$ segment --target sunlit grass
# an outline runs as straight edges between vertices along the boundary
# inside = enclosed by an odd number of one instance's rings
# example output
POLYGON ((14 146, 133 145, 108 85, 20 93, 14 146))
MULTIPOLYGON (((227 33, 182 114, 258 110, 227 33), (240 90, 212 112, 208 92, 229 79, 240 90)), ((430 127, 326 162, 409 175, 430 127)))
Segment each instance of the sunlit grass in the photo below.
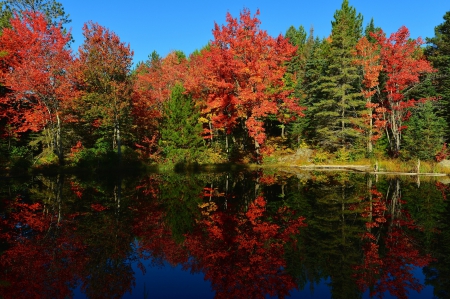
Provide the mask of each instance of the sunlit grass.
POLYGON ((364 166, 368 166, 370 171, 386 172, 407 173, 441 173, 450 174, 450 168, 441 167, 436 161, 420 161, 418 171, 418 160, 416 159, 407 161, 399 159, 392 159, 383 157, 375 158, 368 158, 350 159, 346 160, 329 153, 322 151, 316 151, 310 156, 305 156, 293 154, 289 154, 277 151, 270 156, 263 159, 263 165, 265 166, 281 168, 286 167, 313 166, 323 166, 327 165, 338 166, 343 165, 364 166))

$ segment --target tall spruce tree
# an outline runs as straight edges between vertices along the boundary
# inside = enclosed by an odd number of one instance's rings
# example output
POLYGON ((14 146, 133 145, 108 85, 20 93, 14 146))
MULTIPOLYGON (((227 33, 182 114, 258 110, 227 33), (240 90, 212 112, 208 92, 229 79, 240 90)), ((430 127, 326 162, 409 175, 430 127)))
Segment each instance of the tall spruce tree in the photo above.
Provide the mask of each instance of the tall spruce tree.
MULTIPOLYGON (((309 36, 302 25, 297 29, 292 26, 286 32, 285 37, 289 39, 289 43, 297 47, 296 55, 287 64, 286 74, 285 79, 286 85, 294 89, 293 97, 298 98, 302 106, 307 106, 306 99, 307 100, 305 83, 306 67, 315 41, 313 35, 313 28, 310 29, 309 36)), ((287 129, 289 133, 291 144, 297 146, 301 143, 301 139, 305 137, 305 130, 308 124, 308 120, 307 113, 305 113, 305 117, 300 118, 288 124, 287 129)))
POLYGON ((435 27, 435 36, 431 38, 426 39, 428 45, 425 50, 425 55, 432 65, 438 72, 432 75, 432 80, 437 96, 440 97, 438 115, 444 117, 448 125, 450 125, 450 10, 444 16, 444 22, 435 27))
POLYGON ((372 43, 376 43, 376 39, 370 34, 375 33, 381 29, 380 27, 375 27, 373 18, 372 18, 368 25, 365 27, 364 31, 364 35, 368 40, 368 41, 372 43))
MULTIPOLYGON (((323 117, 319 112, 321 108, 319 104, 325 97, 323 90, 320 87, 327 70, 329 61, 328 60, 330 49, 330 45, 329 40, 316 38, 310 50, 310 52, 306 60, 303 82, 303 86, 305 94, 305 106, 309 108, 305 111, 306 127, 303 132, 304 132, 303 137, 306 142, 310 144, 319 144, 319 138, 316 133, 316 129, 319 124, 323 122, 323 117)), ((326 102, 321 104, 327 105, 326 102)))
POLYGON ((318 144, 332 151, 342 147, 349 148, 354 148, 361 136, 355 128, 362 121, 361 114, 365 106, 365 102, 361 94, 360 81, 361 81, 358 68, 354 63, 355 59, 353 53, 356 43, 362 35, 362 23, 363 19, 361 14, 357 14, 355 8, 350 6, 348 0, 344 0, 342 4, 341 9, 336 11, 332 25, 332 32, 329 39, 330 47, 328 59, 328 66, 325 74, 321 79, 320 87, 323 93, 324 97, 314 104, 314 113, 318 120, 317 125, 316 132, 318 144))
POLYGON ((172 90, 170 98, 165 104, 164 113, 164 119, 161 131, 161 145, 167 158, 176 162, 188 162, 186 163, 198 162, 203 144, 203 139, 201 135, 202 131, 202 125, 199 121, 200 115, 195 106, 190 96, 186 95, 184 88, 180 83, 177 83, 172 90))

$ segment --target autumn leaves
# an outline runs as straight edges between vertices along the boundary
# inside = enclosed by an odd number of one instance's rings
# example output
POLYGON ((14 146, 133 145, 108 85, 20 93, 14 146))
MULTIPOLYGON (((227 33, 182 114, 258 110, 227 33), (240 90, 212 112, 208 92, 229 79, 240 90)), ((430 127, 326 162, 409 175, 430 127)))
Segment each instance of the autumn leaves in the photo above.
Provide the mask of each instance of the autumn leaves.
MULTIPOLYGON (((182 86, 187 100, 178 102, 178 111, 187 111, 181 106, 188 105, 192 111, 186 118, 196 116, 191 126, 201 123, 202 129, 197 133, 204 138, 204 147, 219 148, 228 155, 231 141, 234 147, 244 149, 258 159, 266 152, 267 124, 272 123, 284 127, 304 116, 306 103, 310 102, 309 122, 317 136, 331 124, 330 117, 319 118, 330 107, 342 109, 340 122, 343 131, 350 129, 366 137, 367 151, 371 152, 376 139, 385 134, 388 140, 391 154, 399 153, 404 125, 417 101, 407 96, 408 90, 419 82, 422 75, 435 71, 420 53, 421 40, 410 40, 408 31, 404 26, 388 39, 382 31, 372 33, 371 41, 365 37, 359 40, 344 62, 352 61, 350 74, 333 73, 340 64, 328 57, 323 57, 323 74, 309 84, 306 73, 288 73, 287 69, 295 58, 310 67, 315 63, 309 57, 320 55, 312 52, 340 47, 337 35, 322 41, 314 41, 309 53, 300 53, 290 40, 280 35, 276 39, 260 28, 259 11, 253 16, 245 8, 237 19, 228 14, 225 25, 214 24, 213 39, 206 47, 186 57, 181 51, 175 51, 162 58, 154 52, 147 62, 138 64, 132 71, 133 52, 117 35, 96 23, 87 23, 83 29, 85 39, 76 56, 70 49, 70 33, 48 23, 42 14, 27 12, 10 20, 11 28, 5 28, 0 40, 2 93, 0 97, 2 129, 3 136, 16 137, 37 131, 44 136, 42 145, 61 162, 74 146, 81 143, 85 149, 93 149, 97 152, 116 152, 120 158, 122 145, 139 153, 144 157, 160 161, 164 159, 162 126, 172 114, 166 107, 176 85, 182 86), (310 99, 300 103, 299 94, 310 99), (337 79, 340 86, 329 87, 337 79), (320 105, 335 100, 333 105, 320 105), (353 107, 353 102, 363 107, 353 107)), ((347 18, 344 7, 334 25, 347 18)), ((326 140, 316 141, 316 145, 327 144, 326 140)), ((336 138, 337 132, 328 138, 336 138)), ((337 114, 334 110, 328 113, 337 114)))

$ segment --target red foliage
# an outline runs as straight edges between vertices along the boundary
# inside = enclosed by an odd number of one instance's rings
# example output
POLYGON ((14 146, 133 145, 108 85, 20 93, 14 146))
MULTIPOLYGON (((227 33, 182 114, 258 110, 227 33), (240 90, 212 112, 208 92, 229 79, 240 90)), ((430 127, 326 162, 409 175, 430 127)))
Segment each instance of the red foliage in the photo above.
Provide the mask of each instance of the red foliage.
POLYGON ((97 212, 101 212, 108 209, 108 208, 98 203, 94 204, 91 204, 92 211, 93 210, 97 212))
POLYGON ((59 225, 57 229, 52 221, 53 216, 43 212, 43 205, 39 203, 27 203, 18 198, 9 203, 7 209, 7 217, 0 220, 0 239, 6 239, 8 247, 0 256, 0 282, 0 292, 4 298, 69 298, 73 296, 72 290, 76 283, 86 260, 83 254, 84 244, 73 233, 73 225, 59 225))
POLYGON ((0 40, 0 46, 6 55, 2 55, 0 59, 3 66, 1 70, 1 83, 11 91, 4 97, 0 99, 0 103, 8 107, 8 122, 19 132, 24 132, 28 130, 37 131, 53 123, 57 123, 58 118, 62 118, 62 112, 72 100, 76 92, 69 76, 73 58, 68 46, 71 38, 69 33, 64 33, 60 26, 53 26, 48 24, 44 15, 38 12, 23 12, 23 17, 16 16, 10 20, 11 28, 4 28, 0 40))
POLYGON ((78 57, 75 61, 73 70, 80 93, 73 103, 72 108, 73 113, 86 131, 83 137, 88 139, 89 135, 98 134, 104 135, 108 133, 113 141, 113 148, 117 147, 120 140, 120 132, 125 129, 130 116, 132 84, 129 75, 132 64, 133 52, 128 44, 122 42, 116 34, 108 29, 96 23, 88 22, 83 27, 84 42, 79 48, 78 57))
POLYGON ((449 151, 447 147, 447 143, 444 143, 441 150, 436 154, 435 158, 437 162, 440 162, 445 159, 449 156, 449 151))
POLYGON ((137 73, 133 89, 133 112, 139 140, 139 145, 142 146, 147 155, 151 156, 157 148, 157 139, 158 135, 154 133, 158 128, 160 124, 159 122, 162 116, 163 104, 169 99, 172 89, 177 82, 183 82, 187 71, 187 59, 178 56, 176 52, 171 52, 163 59, 156 61, 152 61, 151 65, 143 64, 136 70, 137 73))
POLYGON ((386 123, 382 121, 384 115, 378 111, 379 104, 374 101, 373 97, 377 92, 379 85, 379 75, 383 68, 383 67, 380 63, 380 57, 378 49, 378 45, 370 43, 367 38, 363 37, 358 42, 356 46, 355 57, 355 64, 362 66, 364 78, 363 81, 362 94, 367 100, 366 107, 369 111, 362 116, 364 119, 367 127, 359 129, 361 132, 367 134, 370 142, 374 142, 382 136, 383 130, 386 123))
POLYGON ((243 120, 250 136, 260 144, 264 143, 266 137, 263 125, 263 118, 269 115, 277 115, 280 121, 286 122, 301 116, 304 109, 297 104, 297 99, 290 97, 293 91, 285 86, 283 79, 285 71, 285 62, 290 60, 296 52, 296 48, 290 45, 287 40, 281 36, 273 38, 259 28, 260 22, 258 18, 259 10, 253 18, 248 10, 243 10, 238 21, 227 13, 227 25, 221 27, 216 23, 213 32, 214 38, 209 47, 202 50, 200 54, 191 57, 190 75, 186 79, 186 88, 197 100, 204 99, 202 114, 205 118, 211 121, 214 128, 222 129, 229 133, 243 120))
POLYGON ((78 184, 72 181, 70 183, 71 187, 71 191, 79 198, 81 199, 82 196, 84 191, 84 188, 83 188, 78 184))
POLYGON ((69 154, 73 157, 76 153, 80 152, 83 148, 81 141, 78 141, 77 144, 71 147, 71 154, 69 154))
POLYGON ((446 200, 447 198, 447 193, 450 189, 450 186, 447 185, 440 182, 436 182, 436 187, 442 194, 443 200, 446 200))
POLYGON ((362 291, 371 288, 371 296, 378 294, 381 298, 385 292, 389 292, 393 296, 397 298, 408 298, 408 289, 417 291, 419 292, 423 287, 411 272, 416 267, 423 267, 429 264, 432 260, 431 256, 421 254, 419 249, 413 239, 406 230, 414 230, 418 228, 411 219, 410 215, 406 211, 402 211, 403 218, 394 219, 395 215, 385 214, 389 212, 387 206, 393 202, 388 203, 379 192, 374 188, 371 190, 372 196, 371 202, 367 202, 362 216, 368 218, 367 227, 367 231, 362 237, 364 241, 363 247, 364 257, 363 263, 354 267, 356 271, 357 283, 362 291), (373 230, 379 227, 387 228, 387 235, 385 236, 373 230), (385 252, 382 257, 379 249, 380 243, 384 243, 385 252))
POLYGON ((358 42, 356 46, 355 56, 356 56, 355 64, 363 67, 364 76, 363 83, 364 88, 362 91, 365 97, 369 98, 374 95, 377 90, 373 89, 379 85, 379 74, 383 68, 380 64, 380 56, 378 50, 378 45, 370 43, 367 38, 363 36, 358 42))
POLYGON ((380 61, 387 78, 384 90, 387 96, 381 103, 381 107, 385 108, 387 113, 383 119, 385 120, 391 136, 391 150, 393 154, 397 154, 400 149, 400 145, 401 131, 405 128, 401 123, 408 119, 411 115, 408 109, 415 106, 417 101, 414 99, 409 99, 405 98, 405 91, 420 82, 421 75, 435 71, 427 60, 423 56, 420 47, 423 43, 422 39, 411 40, 408 29, 404 26, 387 38, 382 30, 372 34, 380 48, 380 61))
POLYGON ((264 175, 259 178, 259 182, 265 185, 272 185, 276 183, 277 181, 277 179, 275 175, 264 175))

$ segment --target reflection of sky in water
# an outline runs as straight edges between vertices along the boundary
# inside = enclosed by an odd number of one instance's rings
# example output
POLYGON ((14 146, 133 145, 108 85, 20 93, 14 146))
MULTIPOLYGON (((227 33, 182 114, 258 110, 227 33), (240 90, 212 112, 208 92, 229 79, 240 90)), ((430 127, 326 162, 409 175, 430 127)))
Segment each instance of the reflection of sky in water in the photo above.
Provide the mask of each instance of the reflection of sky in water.
MULTIPOLYGON (((203 273, 193 274, 188 271, 183 270, 181 266, 173 267, 167 264, 163 267, 155 267, 149 266, 147 261, 142 261, 146 267, 146 271, 145 275, 137 266, 137 262, 132 264, 135 275, 135 286, 131 294, 127 293, 121 298, 128 299, 137 298, 160 299, 188 299, 192 298, 199 299, 213 299, 215 294, 211 289, 210 282, 203 279, 203 273)), ((327 281, 323 281, 318 285, 314 285, 314 289, 312 293, 310 286, 308 285, 302 290, 291 290, 289 298, 310 299, 331 298, 329 287, 327 285, 327 281)), ((430 286, 426 286, 420 293, 411 290, 407 298, 412 299, 419 299, 433 298, 433 288, 430 286)), ((422 283, 424 282, 424 276, 420 268, 416 268, 413 272, 414 276, 422 283)), ((87 297, 81 293, 80 288, 77 288, 74 293, 74 299, 82 299, 87 297)), ((363 294, 363 299, 367 299, 371 298, 368 291, 363 294)), ((382 298, 397 298, 386 293, 382 298)), ((277 297, 271 297, 267 296, 266 298, 274 299, 277 297)))

